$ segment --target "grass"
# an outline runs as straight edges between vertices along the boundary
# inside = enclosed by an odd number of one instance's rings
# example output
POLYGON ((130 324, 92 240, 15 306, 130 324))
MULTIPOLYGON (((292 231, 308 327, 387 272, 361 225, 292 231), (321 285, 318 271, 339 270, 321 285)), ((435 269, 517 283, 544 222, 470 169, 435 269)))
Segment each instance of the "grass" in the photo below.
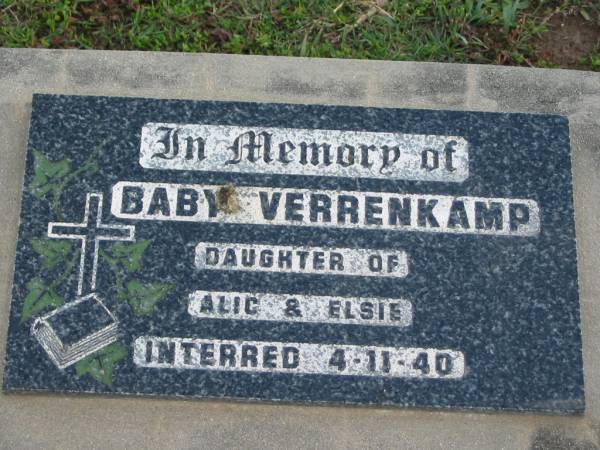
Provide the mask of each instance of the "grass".
MULTIPOLYGON (((489 0, 342 1, 316 0, 293 1, 241 0, 236 1, 168 0, 61 0, 0 0, 0 47, 80 48, 234 53, 324 57, 488 63, 550 67, 558 65, 538 55, 536 45, 548 32, 550 20, 557 15, 576 14, 591 22, 596 22, 600 16, 600 1, 572 0, 551 1, 489 0)), ((581 55, 579 69, 600 70, 600 51, 581 55)))

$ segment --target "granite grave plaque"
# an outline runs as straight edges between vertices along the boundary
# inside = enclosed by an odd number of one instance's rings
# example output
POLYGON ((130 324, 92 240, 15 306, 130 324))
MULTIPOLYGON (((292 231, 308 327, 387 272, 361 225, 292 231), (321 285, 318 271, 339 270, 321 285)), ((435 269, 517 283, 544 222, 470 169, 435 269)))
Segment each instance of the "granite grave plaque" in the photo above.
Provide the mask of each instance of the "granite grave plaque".
POLYGON ((541 411, 576 413, 584 410, 583 381, 568 121, 562 116, 273 104, 34 95, 22 202, 4 376, 4 390, 154 395, 284 401, 541 411))

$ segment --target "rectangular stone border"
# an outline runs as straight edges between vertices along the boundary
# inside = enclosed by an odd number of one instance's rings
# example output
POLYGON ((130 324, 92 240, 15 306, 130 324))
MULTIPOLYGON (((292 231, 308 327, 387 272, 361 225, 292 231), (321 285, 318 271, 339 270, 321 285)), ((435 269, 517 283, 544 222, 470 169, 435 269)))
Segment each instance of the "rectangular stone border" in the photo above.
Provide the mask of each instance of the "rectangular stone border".
POLYGON ((211 100, 227 100, 512 112, 557 113, 569 116, 572 142, 579 272, 587 411, 581 418, 518 414, 496 414, 364 408, 247 404, 230 402, 165 400, 54 395, 0 395, 0 447, 82 448, 101 442, 104 447, 235 447, 277 448, 325 447, 332 448, 368 447, 433 448, 526 448, 532 446, 598 445, 600 429, 600 230, 600 74, 573 71, 451 64, 166 53, 15 49, 0 49, 0 192, 4 193, 0 208, 0 357, 4 351, 31 97, 33 92, 211 100))

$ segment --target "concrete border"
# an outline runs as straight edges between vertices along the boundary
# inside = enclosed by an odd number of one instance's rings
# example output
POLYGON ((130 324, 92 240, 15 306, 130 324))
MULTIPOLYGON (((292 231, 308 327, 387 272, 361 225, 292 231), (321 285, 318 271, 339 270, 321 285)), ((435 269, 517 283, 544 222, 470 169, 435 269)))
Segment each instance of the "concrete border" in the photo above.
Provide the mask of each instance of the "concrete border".
POLYGON ((586 414, 578 417, 335 407, 251 404, 231 402, 165 400, 70 396, 0 394, 0 448, 199 448, 299 448, 314 447, 337 448, 477 449, 516 448, 600 448, 600 357, 596 346, 600 340, 600 231, 600 176, 600 73, 453 64, 165 53, 14 49, 0 49, 0 191, 4 195, 0 207, 0 355, 3 359, 29 115, 33 92, 96 95, 302 103, 489 111, 558 113, 568 115, 571 128, 586 387, 586 414))

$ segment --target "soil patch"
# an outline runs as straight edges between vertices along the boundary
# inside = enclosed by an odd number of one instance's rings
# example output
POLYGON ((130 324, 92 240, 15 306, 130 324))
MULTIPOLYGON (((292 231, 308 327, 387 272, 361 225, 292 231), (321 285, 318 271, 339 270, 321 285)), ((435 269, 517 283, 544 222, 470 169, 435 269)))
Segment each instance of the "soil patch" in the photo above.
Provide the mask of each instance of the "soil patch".
POLYGON ((567 68, 587 68, 581 61, 600 47, 600 25, 598 25, 598 18, 594 13, 590 13, 590 21, 583 17, 579 11, 574 11, 568 15, 556 14, 548 22, 549 31, 543 35, 536 44, 536 52, 539 57, 553 64, 567 68))

